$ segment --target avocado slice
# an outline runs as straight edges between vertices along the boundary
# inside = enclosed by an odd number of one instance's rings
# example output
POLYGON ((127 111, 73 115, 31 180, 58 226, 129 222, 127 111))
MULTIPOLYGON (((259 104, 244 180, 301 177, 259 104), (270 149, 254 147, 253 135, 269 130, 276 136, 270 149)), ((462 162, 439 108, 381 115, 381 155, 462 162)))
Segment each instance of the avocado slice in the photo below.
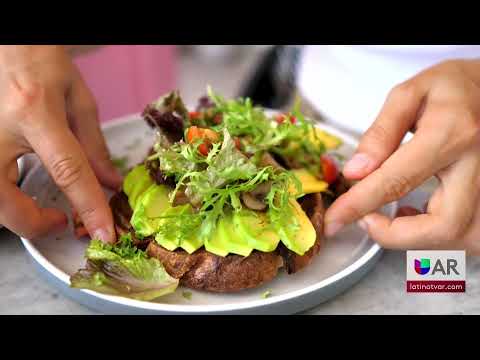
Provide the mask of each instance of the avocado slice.
POLYGON ((160 245, 166 249, 170 251, 174 251, 175 250, 179 247, 177 243, 176 242, 169 239, 164 238, 160 233, 156 233, 158 234, 155 237, 155 241, 160 245))
POLYGON ((254 247, 249 246, 247 242, 239 234, 235 229, 233 219, 233 215, 229 213, 225 218, 221 218, 218 222, 217 226, 219 234, 225 241, 227 250, 231 253, 239 255, 246 257, 250 255, 254 247))
POLYGON ((270 252, 276 249, 280 240, 280 236, 276 232, 269 228, 269 221, 266 214, 245 209, 238 212, 233 215, 234 231, 238 233, 245 240, 248 245, 254 249, 265 252, 270 252))
MULTIPOLYGON (((192 234, 187 238, 176 240, 166 238, 163 233, 157 233, 155 237, 155 241, 160 245, 168 250, 172 251, 180 247, 186 251, 190 254, 194 252, 204 245, 202 240, 195 234, 192 234)), ((173 216, 183 214, 186 212, 192 212, 192 207, 188 204, 179 206, 172 207, 163 212, 162 216, 173 216)), ((159 226, 160 226, 165 219, 159 219, 159 226)))
POLYGON ((144 204, 143 206, 142 201, 138 201, 137 205, 135 209, 132 217, 130 221, 135 231, 135 233, 141 236, 146 237, 151 235, 155 232, 158 227, 159 219, 152 218, 148 218, 145 213, 146 210, 144 204))
POLYGON ((169 200, 169 194, 172 189, 165 185, 159 185, 153 184, 147 189, 141 197, 142 204, 145 206, 145 215, 150 218, 155 218, 161 216, 165 211, 171 207, 169 200))
POLYGON ((153 184, 138 196, 131 221, 131 223, 137 234, 144 236, 150 236, 155 232, 159 225, 160 219, 158 219, 162 214, 164 212, 171 207, 168 196, 170 190, 167 186, 153 184))
POLYGON ((150 186, 154 184, 144 164, 137 166, 130 171, 125 178, 123 185, 123 189, 124 193, 128 196, 129 203, 132 209, 136 208, 137 201, 140 195, 144 193, 150 186))
POLYGON ((249 256, 254 247, 249 246, 246 240, 235 231, 232 214, 224 214, 226 215, 218 220, 215 232, 213 236, 205 242, 205 247, 207 251, 223 257, 230 253, 245 256, 249 256))
POLYGON ((212 236, 208 239, 206 240, 204 245, 206 250, 209 252, 217 255, 223 257, 227 256, 229 252, 228 251, 225 245, 224 240, 221 236, 221 235, 218 228, 218 226, 212 236))
POLYGON ((298 223, 299 227, 297 231, 293 231, 283 228, 279 230, 279 233, 282 241, 285 246, 292 251, 300 255, 304 255, 314 244, 316 240, 316 232, 310 220, 296 200, 291 200, 291 204, 293 207, 294 215, 298 223))

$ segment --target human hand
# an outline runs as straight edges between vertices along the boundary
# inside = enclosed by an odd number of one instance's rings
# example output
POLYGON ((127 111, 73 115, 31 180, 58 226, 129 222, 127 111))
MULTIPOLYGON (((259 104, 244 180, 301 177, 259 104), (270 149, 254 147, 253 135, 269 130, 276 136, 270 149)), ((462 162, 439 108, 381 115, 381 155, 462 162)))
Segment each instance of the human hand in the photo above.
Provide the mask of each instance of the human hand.
POLYGON ((53 229, 63 228, 68 222, 65 214, 56 209, 38 207, 36 203, 16 186, 18 175, 17 159, 25 153, 35 152, 61 190, 65 193, 73 208, 77 211, 90 235, 107 242, 115 242, 115 235, 112 216, 107 200, 98 180, 110 188, 119 188, 122 179, 110 161, 110 156, 97 120, 97 111, 94 99, 63 46, 0 46, 0 149, 0 223, 20 235, 29 238, 36 238, 53 229))
POLYGON ((389 95, 377 119, 364 135, 354 157, 345 165, 343 172, 346 178, 359 181, 346 193, 337 199, 327 212, 325 219, 327 236, 331 236, 345 225, 357 221, 382 247, 397 249, 464 249, 471 253, 480 253, 480 211, 479 207, 480 167, 480 60, 455 60, 439 64, 420 73, 416 76, 394 88, 389 95), (374 212, 384 205, 401 198, 433 176, 441 182, 427 205, 425 213, 412 214, 392 219, 374 212), (410 129, 414 134, 413 139, 400 147, 401 141, 410 129))

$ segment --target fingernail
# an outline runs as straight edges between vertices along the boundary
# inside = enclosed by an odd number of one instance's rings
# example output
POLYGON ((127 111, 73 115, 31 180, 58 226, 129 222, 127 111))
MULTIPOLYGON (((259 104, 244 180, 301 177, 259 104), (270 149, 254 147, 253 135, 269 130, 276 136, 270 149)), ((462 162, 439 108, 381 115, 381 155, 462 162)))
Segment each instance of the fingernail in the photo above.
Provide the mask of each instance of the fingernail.
POLYGON ((110 232, 104 229, 97 229, 93 234, 93 239, 97 239, 100 240, 105 243, 112 243, 113 236, 112 235, 110 232))
POLYGON ((366 154, 360 153, 355 155, 345 164, 343 172, 347 172, 354 173, 361 171, 365 169, 370 165, 371 161, 370 157, 366 154))
POLYGON ((325 235, 329 237, 334 235, 344 226, 342 223, 333 221, 334 222, 327 222, 325 225, 325 235))
POLYGON ((364 218, 357 221, 358 226, 364 230, 364 231, 368 231, 368 224, 367 222, 364 218))

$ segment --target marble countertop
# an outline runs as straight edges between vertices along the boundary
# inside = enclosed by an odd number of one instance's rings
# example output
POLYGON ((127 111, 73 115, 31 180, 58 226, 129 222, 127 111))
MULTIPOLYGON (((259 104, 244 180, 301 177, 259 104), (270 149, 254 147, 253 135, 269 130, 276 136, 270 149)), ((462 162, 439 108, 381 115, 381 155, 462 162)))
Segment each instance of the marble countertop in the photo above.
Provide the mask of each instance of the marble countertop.
MULTIPOLYGON (((467 293, 447 294, 407 294, 405 290, 405 252, 386 251, 374 269, 352 288, 330 301, 308 311, 304 314, 480 314, 480 258, 467 258, 467 293)), ((7 230, 3 228, 0 232, 0 314, 99 314, 61 295, 57 289, 44 280, 34 267, 33 262, 18 237, 7 230)))

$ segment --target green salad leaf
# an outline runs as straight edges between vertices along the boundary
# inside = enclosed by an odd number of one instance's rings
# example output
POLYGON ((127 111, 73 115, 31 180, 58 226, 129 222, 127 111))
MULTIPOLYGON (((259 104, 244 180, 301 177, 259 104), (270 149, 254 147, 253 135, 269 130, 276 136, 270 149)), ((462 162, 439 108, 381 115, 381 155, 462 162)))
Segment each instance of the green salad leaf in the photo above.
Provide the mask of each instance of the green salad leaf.
POLYGON ((215 104, 216 110, 222 113, 223 122, 217 126, 217 130, 226 128, 232 136, 242 136, 246 138, 245 148, 246 152, 254 154, 264 151, 268 151, 279 155, 284 158, 291 159, 301 167, 305 168, 315 175, 322 174, 321 157, 327 151, 322 141, 312 141, 312 136, 318 140, 313 122, 302 114, 299 100, 296 101, 290 113, 286 117, 295 119, 294 122, 286 120, 279 124, 266 114, 263 108, 254 106, 249 98, 243 99, 226 100, 208 87, 208 95, 215 104))
POLYGON ((164 212, 164 213, 159 219, 159 226, 157 227, 156 238, 161 238, 180 246, 182 242, 182 240, 191 238, 192 236, 200 226, 203 219, 202 218, 201 214, 194 212, 189 204, 173 207, 164 212))
POLYGON ((149 301, 175 291, 178 286, 178 280, 171 277, 165 270, 162 264, 156 258, 148 258, 145 253, 134 246, 130 234, 121 236, 116 245, 106 244, 99 240, 92 239, 84 254, 87 260, 86 266, 70 277, 71 288, 87 289, 106 294, 126 297, 139 300, 149 301))

